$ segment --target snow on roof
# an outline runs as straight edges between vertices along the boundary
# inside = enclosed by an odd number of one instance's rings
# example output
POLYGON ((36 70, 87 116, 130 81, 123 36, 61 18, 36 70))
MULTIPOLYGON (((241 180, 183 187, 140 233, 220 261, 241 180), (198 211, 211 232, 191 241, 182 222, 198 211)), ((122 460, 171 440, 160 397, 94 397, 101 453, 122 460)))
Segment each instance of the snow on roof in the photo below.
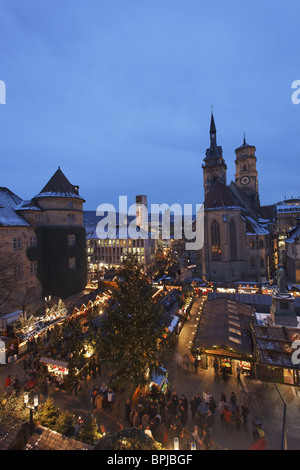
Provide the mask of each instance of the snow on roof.
POLYGON ((23 200, 16 195, 7 188, 1 187, 0 190, 0 226, 4 227, 9 226, 29 226, 29 223, 20 215, 16 212, 16 208, 21 204, 22 201, 23 200))
POLYGON ((250 216, 246 216, 242 217, 246 220, 246 224, 247 230, 245 234, 248 235, 268 235, 269 233, 269 231, 267 230, 259 223, 250 216))
POLYGON ((37 204, 34 199, 33 200, 23 201, 17 206, 15 210, 20 211, 24 210, 28 210, 41 211, 41 209, 37 204))
POLYGON ((78 190, 78 186, 72 185, 60 169, 59 167, 58 169, 51 178, 41 191, 36 197, 38 198, 47 197, 56 197, 71 198, 83 200, 83 199, 79 194, 78 190))

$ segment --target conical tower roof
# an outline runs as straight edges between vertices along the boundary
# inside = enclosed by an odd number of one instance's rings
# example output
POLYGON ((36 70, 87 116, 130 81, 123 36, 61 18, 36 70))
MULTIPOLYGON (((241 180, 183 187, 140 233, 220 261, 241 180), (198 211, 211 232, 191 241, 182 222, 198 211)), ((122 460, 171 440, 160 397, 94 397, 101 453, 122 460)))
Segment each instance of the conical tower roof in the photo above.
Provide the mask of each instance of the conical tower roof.
POLYGON ((37 196, 35 196, 36 198, 47 197, 55 197, 72 198, 84 200, 79 194, 79 187, 71 184, 59 167, 57 170, 48 182, 37 196))

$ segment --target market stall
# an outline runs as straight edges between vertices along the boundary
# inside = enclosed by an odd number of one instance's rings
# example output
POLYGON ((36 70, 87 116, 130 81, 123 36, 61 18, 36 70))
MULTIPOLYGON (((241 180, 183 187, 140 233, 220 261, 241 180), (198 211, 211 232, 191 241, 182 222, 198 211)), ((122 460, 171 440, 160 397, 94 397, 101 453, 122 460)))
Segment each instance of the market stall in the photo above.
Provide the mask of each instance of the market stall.
POLYGON ((66 375, 68 374, 68 368, 69 364, 67 362, 49 358, 45 357, 41 357, 39 362, 44 364, 47 366, 48 372, 52 375, 57 376, 62 378, 66 375))

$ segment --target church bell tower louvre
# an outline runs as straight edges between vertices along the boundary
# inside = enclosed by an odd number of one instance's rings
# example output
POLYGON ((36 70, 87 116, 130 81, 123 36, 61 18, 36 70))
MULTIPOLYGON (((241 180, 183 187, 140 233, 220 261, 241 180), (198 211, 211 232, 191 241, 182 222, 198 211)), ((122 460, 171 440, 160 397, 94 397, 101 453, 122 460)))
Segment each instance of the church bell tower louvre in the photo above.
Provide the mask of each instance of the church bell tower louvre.
POLYGON ((235 162, 236 168, 235 179, 235 183, 239 188, 243 190, 250 200, 254 206, 260 206, 258 187, 258 173, 256 167, 256 163, 257 159, 255 153, 256 149, 254 145, 250 145, 246 142, 245 133, 244 135, 243 144, 235 150, 236 158, 235 162))
POLYGON ((226 174, 227 166, 223 158, 223 154, 222 147, 217 145, 216 132, 216 128, 213 113, 211 113, 210 136, 210 147, 206 151, 206 155, 204 159, 204 163, 202 166, 203 170, 204 192, 205 200, 217 179, 226 185, 226 174))

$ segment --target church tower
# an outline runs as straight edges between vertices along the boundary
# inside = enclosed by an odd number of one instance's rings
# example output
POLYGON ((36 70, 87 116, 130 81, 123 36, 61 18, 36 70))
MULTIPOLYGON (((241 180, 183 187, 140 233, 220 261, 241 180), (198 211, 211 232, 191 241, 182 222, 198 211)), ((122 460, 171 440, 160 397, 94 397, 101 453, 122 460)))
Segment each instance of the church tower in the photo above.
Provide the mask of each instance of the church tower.
POLYGON ((211 114, 210 135, 210 147, 206 151, 206 155, 204 159, 204 165, 202 165, 203 171, 204 191, 205 199, 206 199, 215 182, 215 181, 219 180, 226 185, 226 174, 227 166, 223 158, 222 153, 222 147, 217 145, 216 134, 216 128, 213 113, 211 114))
POLYGON ((247 143, 244 135, 243 144, 235 150, 236 156, 235 164, 236 166, 235 183, 238 187, 244 191, 252 203, 256 206, 260 206, 258 187, 258 175, 256 167, 256 163, 257 159, 255 155, 256 147, 248 144, 247 143))

